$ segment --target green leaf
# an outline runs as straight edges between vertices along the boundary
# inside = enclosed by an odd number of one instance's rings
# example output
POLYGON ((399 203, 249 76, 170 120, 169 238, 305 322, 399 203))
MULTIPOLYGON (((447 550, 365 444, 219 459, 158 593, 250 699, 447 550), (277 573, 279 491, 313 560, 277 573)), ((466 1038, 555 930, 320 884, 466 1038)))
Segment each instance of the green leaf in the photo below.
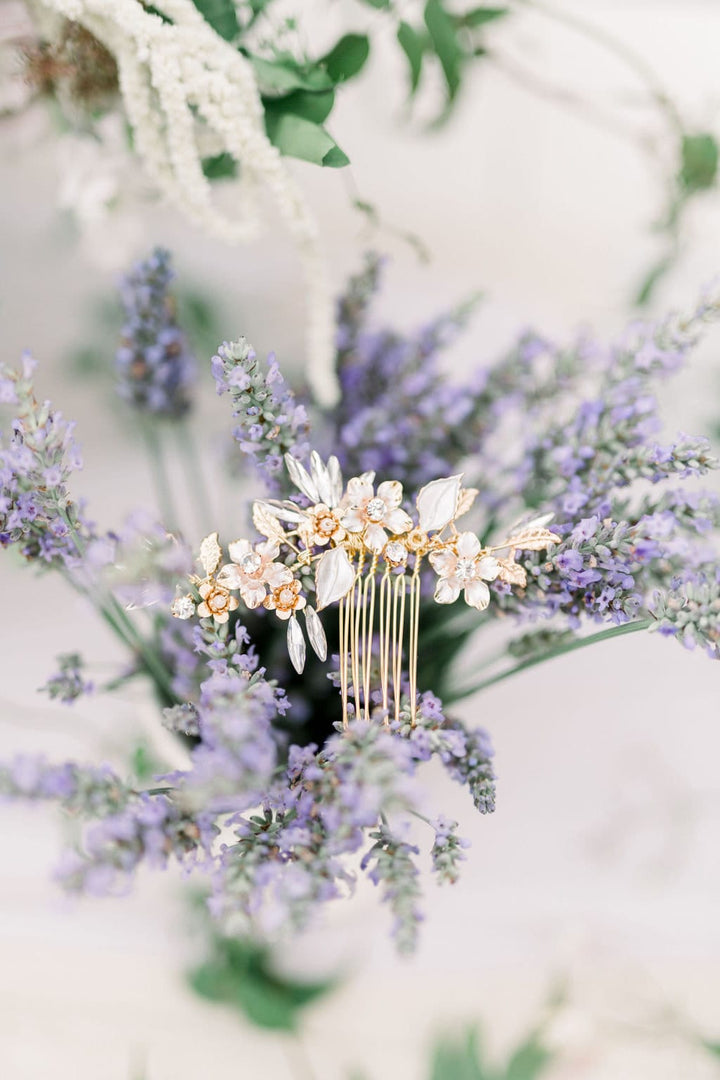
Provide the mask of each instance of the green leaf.
POLYGON ((268 98, 263 100, 266 113, 275 113, 279 115, 283 113, 290 113, 318 124, 325 120, 333 108, 335 95, 333 90, 327 90, 316 92, 297 90, 282 98, 268 98))
POLYGON ((552 1055, 542 1044, 538 1032, 532 1032, 524 1043, 519 1046, 512 1056, 507 1066, 503 1080, 537 1080, 551 1059, 552 1055))
POLYGON ((465 55, 457 36, 457 29, 451 16, 447 13, 439 0, 428 0, 424 13, 424 19, 436 53, 440 61, 447 85, 449 102, 453 101, 460 86, 461 78, 461 68, 465 55))
POLYGON ((420 81, 425 46, 422 37, 407 23, 401 21, 397 33, 397 39, 407 58, 410 68, 410 94, 411 98, 416 92, 420 81))
POLYGON ((202 160, 203 173, 209 180, 232 178, 237 175, 237 166, 233 156, 225 152, 202 160))
POLYGON ((320 60, 334 84, 346 81, 356 76, 362 69, 368 58, 370 50, 370 44, 367 36, 359 34, 349 34, 342 37, 336 44, 331 51, 320 60))
POLYGON ((285 95, 294 90, 301 89, 313 91, 320 91, 332 89, 333 84, 327 72, 323 68, 316 66, 301 66, 289 54, 279 54, 273 61, 250 55, 249 57, 263 95, 270 95, 274 97, 285 95))
POLYGON ((650 300, 657 286, 662 279, 672 267, 675 260, 674 256, 666 256, 657 262, 646 274, 639 287, 635 299, 636 306, 645 306, 650 300))
POLYGON ((701 133, 693 135, 688 135, 683 138, 681 153, 681 167, 679 175, 679 183, 689 192, 695 192, 708 189, 713 186, 717 177, 719 152, 718 144, 713 134, 701 133))
POLYGON ((268 136, 273 144, 280 150, 282 154, 327 167, 338 168, 349 164, 349 159, 324 128, 302 117, 287 113, 268 112, 266 116, 266 127, 268 136))
POLYGON ((189 974, 189 982, 196 993, 207 1000, 226 1004, 237 1009, 258 1026, 278 1030, 294 1030, 297 1026, 300 1012, 305 1005, 334 989, 335 981, 302 982, 281 976, 272 969, 268 952, 250 942, 217 936, 213 941, 211 957, 189 974))
POLYGON ((367 4, 367 5, 380 10, 390 10, 391 6, 391 0, 363 0, 361 1, 367 4))
POLYGON ((490 1074, 485 1071, 480 1059, 479 1035, 476 1029, 471 1029, 462 1041, 443 1039, 439 1040, 434 1049, 431 1065, 430 1080, 491 1080, 490 1074))
POLYGON ((205 20, 221 37, 228 41, 232 41, 239 35, 240 31, 234 0, 193 0, 194 4, 205 20))
POLYGON ((509 8, 487 7, 480 7, 470 10, 462 14, 451 16, 457 25, 465 28, 472 29, 490 22, 509 14, 509 8))

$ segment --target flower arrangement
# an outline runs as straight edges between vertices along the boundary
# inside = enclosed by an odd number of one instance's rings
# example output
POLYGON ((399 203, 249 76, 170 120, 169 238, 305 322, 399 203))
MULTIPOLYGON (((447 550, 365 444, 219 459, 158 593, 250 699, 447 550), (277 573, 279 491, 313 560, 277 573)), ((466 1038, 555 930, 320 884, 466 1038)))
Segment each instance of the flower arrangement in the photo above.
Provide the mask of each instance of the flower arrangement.
MULTIPOLYGON (((239 490, 238 460, 267 494, 247 501, 257 538, 208 532, 195 561, 180 523, 99 531, 69 488, 80 462, 71 424, 36 394, 34 361, 0 372, 0 399, 14 414, 0 451, 0 541, 39 568, 55 571, 90 601, 127 648, 130 666, 112 685, 139 674, 149 679, 159 703, 158 721, 173 733, 176 754, 148 783, 106 767, 23 758, 0 766, 0 790, 5 797, 52 800, 86 822, 81 843, 63 859, 58 875, 69 891, 108 894, 124 889, 139 866, 176 860, 206 879, 210 910, 225 932, 271 938, 304 928, 323 904, 350 892, 358 872, 368 874, 389 906, 399 949, 412 950, 422 916, 417 823, 428 829, 431 871, 440 883, 455 882, 467 853, 456 822, 427 808, 422 765, 435 758, 484 814, 495 807, 494 753, 486 731, 449 713, 453 704, 514 673, 601 640, 650 629, 720 657, 720 577, 717 560, 718 499, 683 482, 717 467, 706 440, 683 435, 664 443, 654 385, 680 368, 707 324, 719 316, 720 298, 710 293, 688 317, 673 316, 656 325, 634 324, 609 348, 583 338, 566 348, 526 331, 498 361, 476 367, 462 385, 442 371, 438 355, 468 317, 466 309, 441 317, 408 337, 370 324, 370 302, 380 283, 381 263, 372 257, 338 302, 335 369, 343 394, 336 406, 296 398, 273 357, 263 363, 244 340, 223 344, 210 364, 218 392, 231 400, 234 422, 230 485, 239 490), (491 625, 507 634, 502 653, 477 682, 461 681, 452 663, 470 639, 484 641, 491 625)), ((122 395, 145 423, 185 425, 191 404, 189 353, 168 294, 169 256, 159 251, 130 274, 122 291, 128 318, 116 360, 122 395)), ((47 685, 52 695, 68 701, 89 690, 81 659, 73 653, 47 685)))

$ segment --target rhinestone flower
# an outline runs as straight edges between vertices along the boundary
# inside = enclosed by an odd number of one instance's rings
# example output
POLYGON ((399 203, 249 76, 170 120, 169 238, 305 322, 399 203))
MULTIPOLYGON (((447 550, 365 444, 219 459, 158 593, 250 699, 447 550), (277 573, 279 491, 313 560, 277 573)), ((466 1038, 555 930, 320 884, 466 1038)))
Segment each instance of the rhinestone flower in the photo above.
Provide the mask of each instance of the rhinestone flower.
POLYGON ((292 572, 284 564, 274 561, 280 552, 279 543, 273 539, 261 542, 254 546, 245 538, 232 543, 227 547, 231 562, 222 567, 217 576, 217 584, 226 589, 238 589, 245 604, 250 608, 257 608, 266 597, 268 587, 275 589, 292 580, 292 572))
POLYGON ((348 482, 346 500, 349 507, 345 512, 342 521, 343 526, 351 533, 361 533, 366 547, 374 553, 378 554, 382 552, 389 540, 388 533, 396 535, 408 532, 412 527, 412 521, 401 507, 403 491, 402 484, 397 481, 385 481, 380 484, 375 495, 373 484, 374 474, 365 474, 360 477, 354 477, 348 482))
POLYGON ((455 544, 455 550, 448 548, 430 553, 429 560, 439 577, 435 592, 435 601, 442 604, 448 604, 456 602, 462 590, 467 604, 483 611, 489 604, 490 592, 486 582, 495 580, 498 576, 500 569, 497 559, 484 553, 479 540, 473 533, 465 532, 458 535, 455 544))

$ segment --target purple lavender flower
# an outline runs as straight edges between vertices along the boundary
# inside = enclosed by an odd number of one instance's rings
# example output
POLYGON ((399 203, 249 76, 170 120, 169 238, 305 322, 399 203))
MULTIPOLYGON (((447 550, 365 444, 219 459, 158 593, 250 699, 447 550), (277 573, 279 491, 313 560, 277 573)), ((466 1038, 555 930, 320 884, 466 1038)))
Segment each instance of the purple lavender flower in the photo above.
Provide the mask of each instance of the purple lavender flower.
POLYGON ((93 683, 85 679, 83 671, 84 661, 78 653, 68 653, 58 656, 59 669, 42 688, 52 699, 56 699, 65 704, 71 704, 80 697, 93 692, 93 683))
POLYGON ((177 324, 175 302, 167 289, 173 277, 170 253, 158 247, 147 259, 136 264, 121 282, 121 295, 125 316, 121 341, 115 357, 119 394, 141 413, 176 419, 186 414, 191 404, 191 388, 195 377, 196 365, 184 333, 177 324))
POLYGON ((309 426, 306 408, 296 402, 294 394, 286 384, 274 355, 270 355, 264 368, 250 345, 242 338, 237 341, 221 345, 212 360, 211 367, 218 394, 229 393, 233 404, 233 416, 239 420, 232 434, 240 451, 250 459, 271 491, 278 491, 284 453, 290 453, 302 460, 310 452, 307 438, 309 426))

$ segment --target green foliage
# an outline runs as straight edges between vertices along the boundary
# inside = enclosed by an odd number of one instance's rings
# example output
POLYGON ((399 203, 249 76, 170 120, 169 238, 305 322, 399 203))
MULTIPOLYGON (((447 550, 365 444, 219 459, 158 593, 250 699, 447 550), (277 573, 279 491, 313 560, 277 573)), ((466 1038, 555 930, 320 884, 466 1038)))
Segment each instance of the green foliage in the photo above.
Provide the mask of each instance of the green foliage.
POLYGON ((145 784, 164 770, 165 766, 153 753, 152 749, 144 742, 138 742, 131 753, 130 766, 134 777, 141 784, 145 784))
POLYGON ((458 1039, 443 1038, 439 1040, 434 1049, 431 1065, 430 1080, 537 1080, 551 1061, 552 1055, 542 1044, 539 1033, 533 1032, 518 1046, 505 1066, 499 1069, 489 1066, 482 1052, 478 1030, 471 1027, 464 1036, 458 1039))
POLYGON ((324 66, 333 84, 344 82, 360 73, 368 58, 370 50, 370 43, 367 35, 349 34, 342 37, 330 51, 321 59, 320 64, 324 66))
POLYGON ((193 0, 194 4, 211 27, 225 40, 232 41, 239 35, 240 31, 234 0, 193 0))
POLYGON ((269 952, 251 942, 219 936, 214 936, 208 959, 189 974, 189 984, 198 995, 208 1000, 228 1005, 242 1012, 250 1021, 263 1028, 292 1031, 297 1028, 303 1008, 332 990, 336 984, 332 980, 305 982, 282 976, 273 970, 269 952))
POLYGON ((285 155, 301 159, 319 165, 336 168, 343 167, 349 163, 349 159, 322 126, 295 114, 269 111, 266 114, 266 129, 271 142, 285 155))
POLYGON ((476 7, 460 13, 450 10, 446 0, 428 0, 424 9, 424 26, 416 27, 405 21, 400 21, 397 32, 397 40, 408 62, 410 78, 410 98, 414 96, 419 88, 425 57, 433 58, 440 63, 446 84, 446 103, 439 120, 446 119, 461 88, 464 70, 467 64, 483 54, 481 32, 486 25, 509 13, 509 9, 504 7, 476 7))
POLYGON ((236 163, 231 155, 227 153, 222 153, 203 160, 202 164, 204 175, 210 180, 233 178, 237 175, 236 163))
POLYGON ((309 63, 301 64, 289 54, 278 52, 275 58, 271 60, 252 55, 249 56, 263 97, 280 97, 295 90, 322 91, 332 89, 333 84, 327 72, 321 67, 309 63))
POLYGON ((681 187, 688 193, 694 193, 708 189, 714 185, 717 177, 719 151, 718 142, 712 134, 701 133, 692 135, 685 135, 682 141, 681 156, 681 165, 678 179, 681 187))
POLYGON ((407 23, 401 21, 397 33, 397 39, 407 58, 410 68, 410 97, 414 95, 418 88, 422 71, 422 64, 425 51, 425 43, 422 36, 407 23))
POLYGON ((448 103, 452 103, 459 89, 461 80, 461 68, 465 55, 458 37, 458 28, 454 21, 444 8, 440 0, 428 0, 424 12, 424 19, 433 47, 442 67, 447 86, 448 103))

